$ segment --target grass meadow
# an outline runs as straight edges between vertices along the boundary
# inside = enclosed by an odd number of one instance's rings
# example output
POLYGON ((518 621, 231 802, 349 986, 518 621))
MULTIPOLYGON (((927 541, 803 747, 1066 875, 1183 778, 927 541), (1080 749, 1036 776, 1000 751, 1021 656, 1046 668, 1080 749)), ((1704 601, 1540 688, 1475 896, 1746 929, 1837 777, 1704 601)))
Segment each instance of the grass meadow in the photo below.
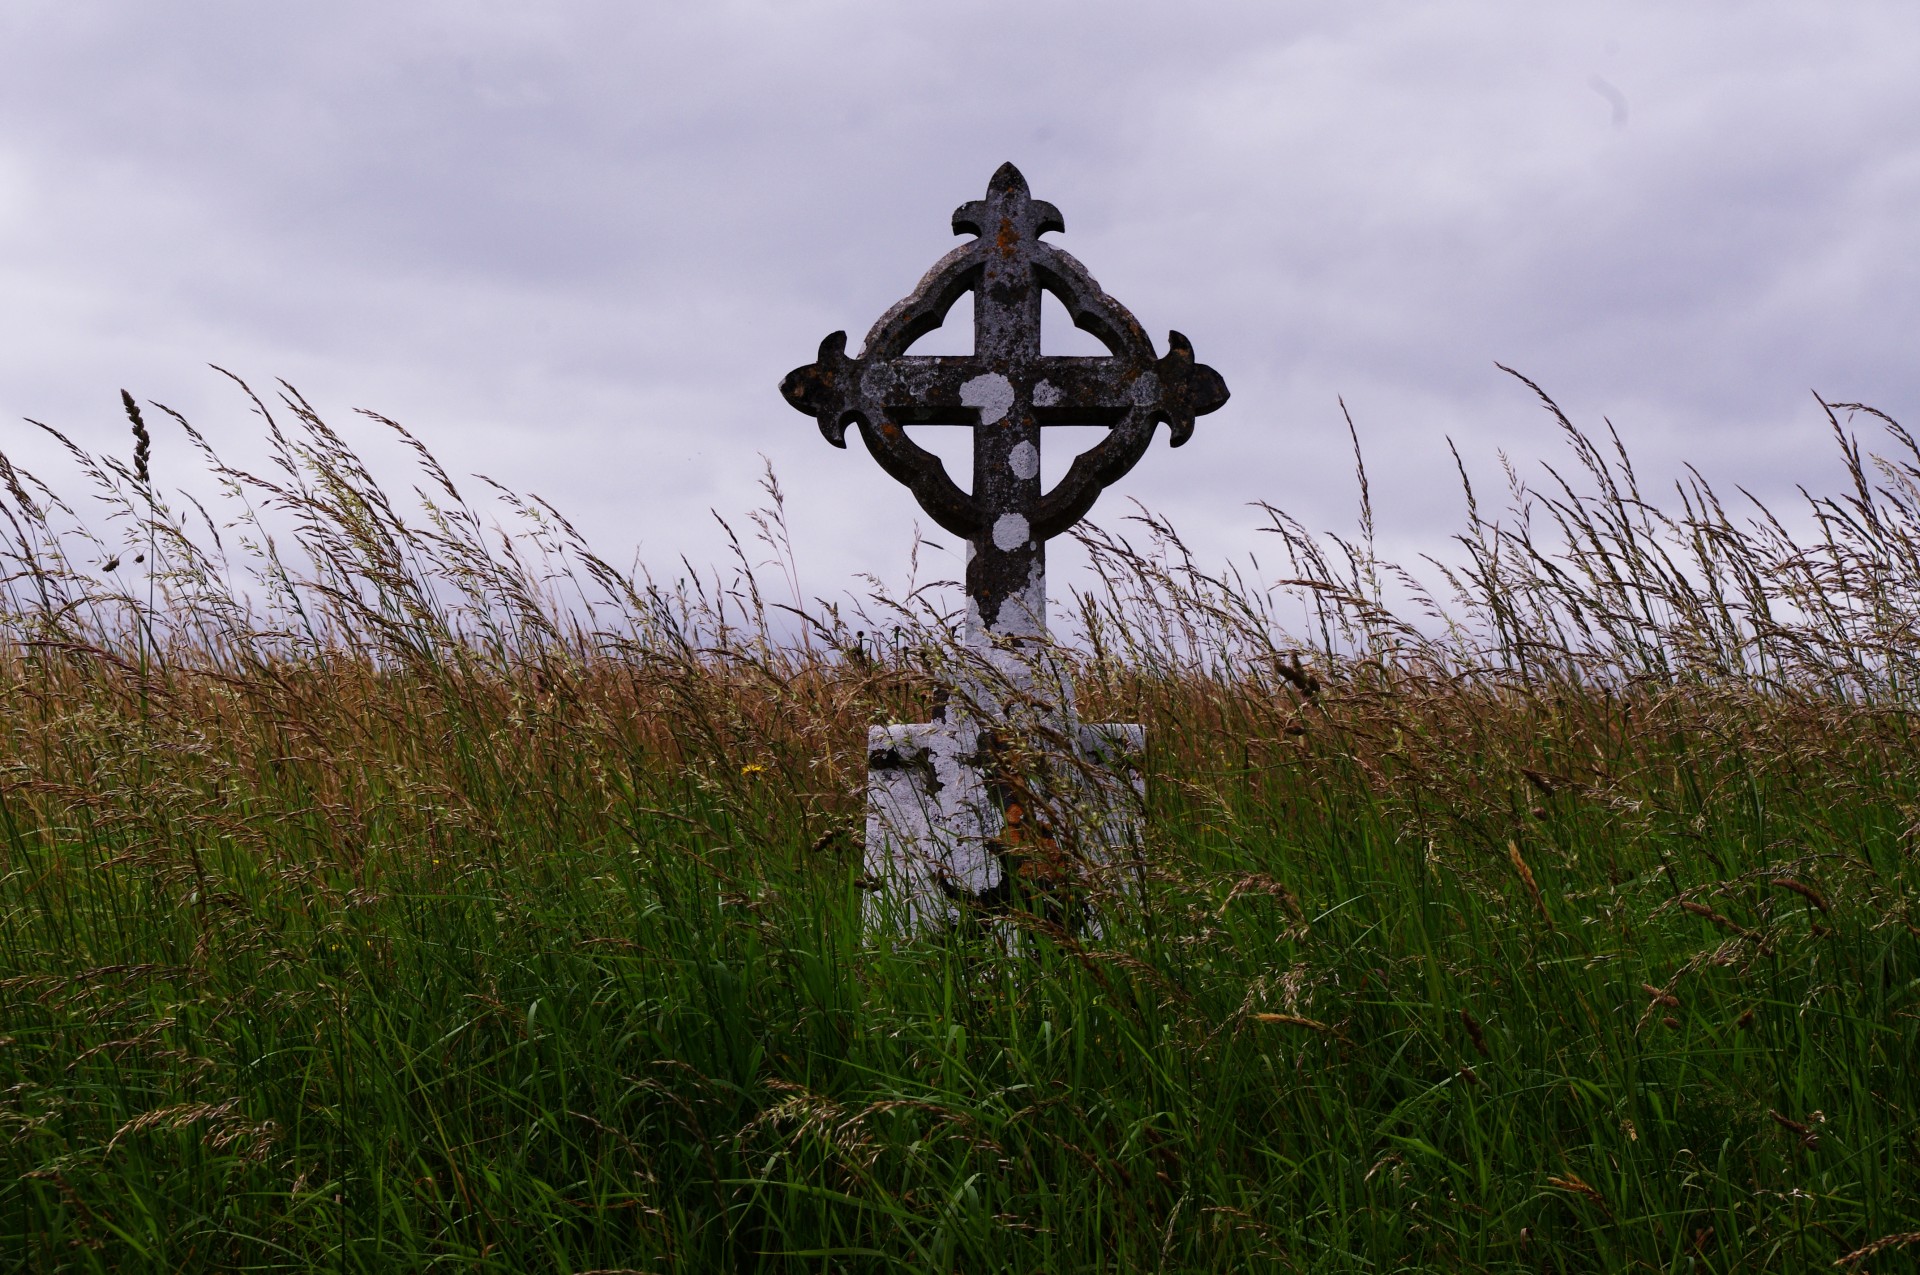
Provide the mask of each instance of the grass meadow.
POLYGON ((724 567, 633 573, 597 556, 552 507, 488 484, 476 506, 409 434, 373 417, 418 454, 420 494, 391 502, 341 435, 291 391, 254 400, 272 462, 251 473, 226 465, 184 419, 147 405, 125 460, 80 451, 58 484, 0 463, 0 1262, 33 1271, 1745 1272, 1920 1269, 1920 447, 1894 422, 1856 404, 1811 408, 1810 447, 1829 429, 1848 482, 1780 516, 1696 477, 1644 494, 1625 452, 1540 403, 1565 443, 1534 481, 1510 474, 1495 499, 1462 478, 1465 519, 1449 553, 1407 572, 1375 556, 1369 504, 1351 535, 1325 536, 1266 509, 1257 570, 1196 564, 1172 528, 1144 515, 1083 532, 1099 582, 1069 602, 1083 715, 1148 725, 1146 841, 1128 887, 1100 893, 1097 938, 1017 907, 988 930, 909 938, 866 930, 860 843, 867 725, 927 717, 953 653, 952 585, 829 605, 790 598, 777 484, 724 567), (151 478, 196 471, 197 499, 151 478))

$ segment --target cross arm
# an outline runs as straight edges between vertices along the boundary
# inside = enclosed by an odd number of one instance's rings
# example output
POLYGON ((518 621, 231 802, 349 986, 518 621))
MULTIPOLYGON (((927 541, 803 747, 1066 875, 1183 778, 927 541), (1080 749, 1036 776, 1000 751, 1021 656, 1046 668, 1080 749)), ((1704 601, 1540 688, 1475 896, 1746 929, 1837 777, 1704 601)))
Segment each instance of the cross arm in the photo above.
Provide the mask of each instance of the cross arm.
MULTIPOLYGON (((969 538, 979 529, 980 517, 975 502, 950 479, 940 458, 914 443, 895 419, 884 401, 894 375, 890 364, 872 364, 846 355, 846 332, 831 333, 822 341, 815 363, 794 370, 782 381, 782 396, 797 410, 815 418, 824 437, 835 446, 844 448, 847 425, 855 425, 872 456, 885 472, 908 488, 926 513, 947 532, 969 538)), ((893 363, 927 364, 926 378, 943 383, 950 380, 954 410, 960 412, 960 370, 936 359, 902 360, 893 363)))
POLYGON ((966 356, 903 356, 890 359, 846 356, 846 333, 837 331, 822 341, 816 362, 791 372, 782 383, 782 394, 793 408, 816 418, 823 436, 835 446, 844 447, 846 426, 862 419, 873 421, 883 417, 902 424, 973 424, 977 418, 976 409, 965 402, 965 384, 979 375, 978 362, 966 356))
MULTIPOLYGON (((1060 482, 1042 497, 1030 522, 1035 534, 1044 540, 1061 534, 1089 512, 1103 490, 1123 476, 1141 459, 1151 442, 1155 424, 1163 420, 1169 423, 1171 445, 1178 447, 1191 436, 1195 417, 1217 410, 1229 397, 1224 381, 1213 368, 1196 362, 1190 342, 1178 331, 1169 334, 1169 353, 1146 369, 1128 369, 1119 388, 1129 403, 1100 444, 1077 456, 1060 482)), ((1112 384, 1114 360, 1060 360, 1047 361, 1050 369, 1069 363, 1084 363, 1083 372, 1112 384)), ((1083 409, 1070 412, 1071 419, 1085 419, 1089 414, 1083 409)), ((1104 401, 1121 397, 1109 390, 1104 401)))

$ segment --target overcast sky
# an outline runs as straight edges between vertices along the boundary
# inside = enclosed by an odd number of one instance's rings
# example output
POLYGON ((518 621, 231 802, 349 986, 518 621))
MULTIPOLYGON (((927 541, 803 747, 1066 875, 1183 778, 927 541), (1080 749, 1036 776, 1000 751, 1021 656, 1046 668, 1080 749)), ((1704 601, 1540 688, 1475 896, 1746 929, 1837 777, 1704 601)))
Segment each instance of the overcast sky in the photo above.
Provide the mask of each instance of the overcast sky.
MULTIPOLYGON (((1920 424, 1920 147, 1920 4, 1890 3, 1196 3, 458 2, 0 0, 0 447, 65 488, 79 486, 19 419, 38 417, 98 449, 126 450, 118 387, 179 407, 238 457, 257 454, 257 427, 215 363, 265 386, 285 377, 344 428, 358 406, 400 418, 457 473, 478 471, 553 499, 611 559, 713 561, 720 547, 706 510, 748 511, 764 454, 786 484, 808 591, 840 594, 861 570, 899 580, 918 511, 858 447, 836 452, 775 390, 831 329, 864 330, 955 243, 947 219, 1011 158, 1068 225, 1055 237, 1164 344, 1177 327, 1234 394, 1177 453, 1160 442, 1093 514, 1114 521, 1131 495, 1167 515, 1216 560, 1262 547, 1249 501, 1272 501, 1317 528, 1351 530, 1355 499, 1341 395, 1366 446, 1383 538, 1401 554, 1439 547, 1460 520, 1447 436, 1492 491, 1502 449, 1524 468, 1563 458, 1549 420, 1494 361, 1524 370, 1587 425, 1609 416, 1652 481, 1691 461, 1716 480, 1776 496, 1837 477, 1812 394, 1866 401, 1920 424)), ((158 429, 155 476, 207 490, 175 433, 158 429)), ((401 462, 370 426, 353 428, 393 474, 401 462)))

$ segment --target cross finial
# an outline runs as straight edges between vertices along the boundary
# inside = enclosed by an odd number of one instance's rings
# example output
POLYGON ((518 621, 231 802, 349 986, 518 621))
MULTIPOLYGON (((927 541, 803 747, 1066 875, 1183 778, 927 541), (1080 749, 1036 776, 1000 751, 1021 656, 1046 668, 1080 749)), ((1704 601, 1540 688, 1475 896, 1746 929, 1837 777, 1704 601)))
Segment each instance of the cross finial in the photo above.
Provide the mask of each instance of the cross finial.
POLYGON ((955 234, 972 234, 1001 241, 997 245, 1005 252, 1013 238, 1032 240, 1049 231, 1064 232, 1064 222, 1057 208, 1049 202, 1031 199, 1028 184, 1016 166, 1008 161, 1002 164, 989 182, 986 198, 962 204, 953 214, 952 223, 955 234))

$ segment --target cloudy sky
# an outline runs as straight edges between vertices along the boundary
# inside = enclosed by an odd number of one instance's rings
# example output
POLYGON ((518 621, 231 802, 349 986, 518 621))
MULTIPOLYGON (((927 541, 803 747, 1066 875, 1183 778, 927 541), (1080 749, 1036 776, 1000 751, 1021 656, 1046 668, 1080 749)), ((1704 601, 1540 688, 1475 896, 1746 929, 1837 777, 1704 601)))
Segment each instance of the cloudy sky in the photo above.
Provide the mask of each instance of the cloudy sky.
MULTIPOLYGON (((947 218, 1010 158, 1068 223, 1057 237, 1161 342, 1178 327, 1234 393, 1178 453, 1159 444, 1094 514, 1116 520, 1129 495, 1168 515, 1213 559, 1260 548, 1251 501, 1271 501, 1321 529, 1350 530, 1355 502, 1342 395, 1366 446, 1383 539, 1406 555, 1441 545, 1461 514, 1446 438, 1492 489, 1503 450, 1524 468, 1561 457, 1548 419, 1494 361, 1524 370, 1586 424, 1611 418, 1651 480, 1692 461, 1716 481, 1776 496, 1836 478, 1812 394, 1870 402, 1920 424, 1920 75, 1920 6, 1897 2, 1586 3, 1016 2, 473 0, 352 2, 0 0, 0 447, 63 486, 76 485, 21 418, 45 419, 93 448, 125 450, 118 387, 179 407, 239 458, 258 453, 258 429, 214 363, 264 385, 285 377, 344 427, 359 406, 402 419, 457 472, 482 472, 553 499, 613 559, 712 561, 720 544, 707 512, 751 509, 763 455, 786 484, 807 589, 834 595, 864 570, 898 580, 917 511, 858 448, 837 452, 776 396, 778 381, 836 327, 859 335, 954 242, 947 218)), ((164 429, 155 443, 158 478, 208 489, 164 429)), ((401 460, 370 426, 352 428, 394 475, 401 460)))

